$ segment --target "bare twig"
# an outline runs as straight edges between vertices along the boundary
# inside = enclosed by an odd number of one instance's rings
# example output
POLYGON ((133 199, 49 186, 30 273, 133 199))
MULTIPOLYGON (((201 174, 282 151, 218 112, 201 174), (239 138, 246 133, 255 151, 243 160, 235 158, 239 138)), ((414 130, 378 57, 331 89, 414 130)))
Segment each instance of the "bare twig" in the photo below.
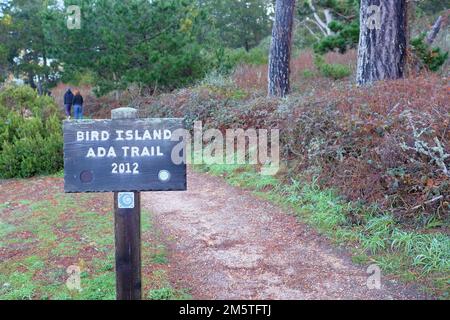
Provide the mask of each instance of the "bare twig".
POLYGON ((429 128, 417 129, 415 124, 412 118, 411 112, 412 111, 408 110, 403 113, 406 117, 413 131, 414 147, 409 147, 404 141, 401 145, 402 149, 406 151, 410 150, 424 155, 430 158, 430 163, 435 163, 442 171, 446 176, 450 177, 449 169, 445 161, 450 158, 450 154, 446 152, 443 145, 437 136, 433 138, 435 146, 430 146, 427 142, 420 139, 423 134, 429 130, 429 128))
POLYGON ((427 201, 420 205, 413 207, 412 210, 415 210, 420 208, 424 206, 425 205, 427 205, 435 202, 439 200, 443 199, 443 195, 439 196, 438 196, 428 201, 427 201))

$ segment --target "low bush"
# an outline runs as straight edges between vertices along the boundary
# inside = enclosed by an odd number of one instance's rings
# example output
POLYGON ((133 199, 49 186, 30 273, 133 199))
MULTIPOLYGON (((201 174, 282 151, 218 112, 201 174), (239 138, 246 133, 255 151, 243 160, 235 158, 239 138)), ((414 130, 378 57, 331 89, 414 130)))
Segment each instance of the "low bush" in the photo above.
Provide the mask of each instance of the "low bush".
POLYGON ((347 66, 340 64, 323 64, 325 65, 321 66, 320 70, 324 76, 336 80, 342 79, 350 76, 351 75, 351 71, 347 66))
MULTIPOLYGON (((314 92, 320 89, 326 90, 334 85, 336 81, 332 78, 325 77, 320 71, 314 63, 315 54, 309 50, 304 50, 293 56, 291 63, 291 81, 293 91, 310 92, 314 92), (315 81, 311 81, 313 77, 315 81)), ((240 88, 252 92, 267 92, 267 84, 268 64, 260 65, 240 64, 234 71, 231 76, 236 85, 240 88)), ((335 65, 338 64, 346 67, 337 67, 343 70, 346 69, 344 74, 347 74, 347 69, 354 74, 356 67, 357 54, 356 50, 348 50, 344 55, 336 52, 329 52, 323 56, 324 63, 335 65)), ((353 77, 347 77, 345 82, 351 82, 353 77)), ((344 82, 341 79, 340 83, 344 82)))
POLYGON ((322 74, 323 76, 336 80, 342 79, 350 76, 352 73, 351 69, 347 66, 342 64, 332 64, 326 63, 324 58, 321 56, 316 56, 314 62, 317 68, 322 74))
POLYGON ((20 87, 10 86, 0 92, 0 178, 29 177, 40 174, 49 174, 57 172, 63 167, 63 143, 60 112, 52 98, 38 96, 34 90, 26 86, 20 87))
POLYGON ((421 35, 411 40, 411 44, 413 51, 420 60, 421 68, 425 68, 434 72, 438 71, 444 64, 448 58, 448 52, 444 52, 439 48, 433 48, 425 42, 425 34, 421 34, 421 35))
POLYGON ((303 69, 302 75, 303 77, 308 79, 309 78, 314 78, 316 75, 312 70, 308 69, 304 70, 303 69))
POLYGON ((316 53, 323 54, 333 51, 337 50, 341 53, 345 53, 348 49, 352 48, 356 48, 359 40, 359 30, 360 32, 359 22, 354 22, 347 24, 343 24, 337 21, 333 21, 329 26, 332 31, 337 34, 329 36, 323 38, 319 42, 314 45, 314 50, 316 53))
MULTIPOLYGON (((450 216, 450 189, 449 185, 450 151, 448 91, 446 81, 435 75, 394 81, 380 82, 369 88, 346 86, 331 88, 317 88, 314 95, 293 94, 287 99, 267 99, 265 92, 248 94, 245 98, 236 99, 236 88, 231 85, 225 90, 208 86, 201 86, 160 96, 141 104, 143 116, 153 116, 186 117, 188 128, 192 128, 193 121, 202 121, 204 129, 213 128, 223 130, 230 128, 279 128, 284 167, 283 172, 288 180, 299 174, 315 177, 321 187, 336 187, 346 199, 368 205, 374 204, 381 210, 391 213, 398 223, 415 227, 446 230, 450 216)), ((312 83, 320 84, 319 80, 313 79, 312 83)))
POLYGON ((247 52, 244 48, 234 49, 219 49, 216 54, 216 58, 215 67, 219 72, 224 73, 228 73, 235 69, 237 66, 242 65, 259 66, 264 65, 268 63, 268 51, 262 46, 253 48, 247 52))

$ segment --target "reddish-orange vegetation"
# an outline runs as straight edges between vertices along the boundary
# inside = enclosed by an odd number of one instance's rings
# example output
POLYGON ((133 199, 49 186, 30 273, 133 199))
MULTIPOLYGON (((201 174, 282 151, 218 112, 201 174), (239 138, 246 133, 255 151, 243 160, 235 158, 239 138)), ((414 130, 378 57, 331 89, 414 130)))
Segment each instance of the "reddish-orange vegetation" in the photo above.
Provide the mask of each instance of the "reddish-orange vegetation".
POLYGON ((450 129, 450 112, 448 80, 431 74, 424 76, 404 80, 380 82, 371 87, 342 90, 334 89, 323 94, 323 106, 332 104, 336 114, 334 124, 329 128, 331 137, 337 133, 343 133, 340 137, 331 138, 335 148, 340 148, 346 155, 338 161, 324 161, 326 169, 322 179, 330 186, 338 186, 347 197, 353 200, 363 200, 380 204, 383 208, 391 209, 403 218, 413 218, 419 216, 433 216, 448 217, 450 212, 450 199, 449 176, 444 167, 450 169, 450 159, 442 156, 438 150, 441 143, 443 153, 449 153, 450 129), (429 146, 428 155, 420 146, 426 149, 425 145, 429 146), (443 160, 443 164, 439 165, 439 159, 443 160))
MULTIPOLYGON (((340 81, 330 85, 331 80, 320 78, 309 79, 307 84, 303 85, 314 89, 298 91, 294 82, 294 93, 286 100, 268 99, 262 91, 256 91, 247 85, 243 85, 248 93, 245 97, 233 98, 236 90, 243 90, 240 86, 236 88, 217 88, 205 86, 164 95, 143 101, 142 105, 148 104, 143 115, 187 117, 188 121, 201 120, 205 126, 223 129, 231 127, 252 128, 280 128, 281 133, 283 157, 288 170, 282 170, 288 175, 316 176, 323 186, 336 188, 349 200, 378 205, 381 210, 391 211, 403 222, 426 223, 432 218, 445 219, 450 217, 450 195, 449 180, 450 158, 444 155, 450 151, 450 112, 448 79, 431 74, 402 80, 381 82, 369 87, 358 88, 349 81, 340 81), (424 151, 419 146, 426 146, 424 151)), ((240 84, 255 77, 254 72, 259 68, 241 67, 243 74, 235 81, 240 84)), ((297 60, 298 69, 308 65, 306 54, 297 60)), ((342 63, 345 57, 340 57, 342 63)))
MULTIPOLYGON (((314 63, 314 56, 312 51, 306 51, 301 53, 298 57, 292 59, 291 66, 291 81, 293 85, 294 92, 299 90, 304 91, 313 90, 315 91, 319 88, 328 89, 334 85, 334 81, 319 76, 317 68, 314 63), (310 73, 305 78, 305 72, 310 73)), ((240 65, 235 71, 232 76, 233 80, 239 88, 250 90, 255 90, 267 92, 267 79, 268 69, 266 65, 260 66, 240 65)), ((328 53, 325 57, 325 62, 330 63, 337 63, 345 65, 354 71, 356 64, 356 51, 352 50, 343 55, 338 53, 328 53)))
POLYGON ((109 96, 99 97, 101 98, 96 97, 91 86, 85 85, 76 86, 60 83, 56 87, 52 89, 52 95, 57 103, 63 111, 63 99, 64 95, 68 88, 71 88, 73 92, 76 89, 80 90, 81 93, 84 98, 85 105, 84 106, 84 113, 95 118, 100 119, 105 119, 110 118, 111 114, 110 113, 111 109, 118 108, 124 105, 124 101, 123 99, 116 101, 113 97, 109 96))

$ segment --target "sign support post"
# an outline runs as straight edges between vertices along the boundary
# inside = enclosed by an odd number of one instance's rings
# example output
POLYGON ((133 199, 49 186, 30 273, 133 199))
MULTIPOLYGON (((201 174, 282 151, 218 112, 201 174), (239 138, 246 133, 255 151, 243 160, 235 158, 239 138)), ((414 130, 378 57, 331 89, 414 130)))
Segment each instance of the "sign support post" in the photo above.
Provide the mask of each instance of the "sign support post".
MULTIPOLYGON (((114 192, 114 200, 115 242, 116 289, 116 296, 117 300, 141 300, 142 296, 141 267, 141 215, 140 192, 122 193, 118 192, 114 192)), ((112 120, 133 119, 137 119, 137 110, 132 108, 121 108, 112 110, 112 120)))

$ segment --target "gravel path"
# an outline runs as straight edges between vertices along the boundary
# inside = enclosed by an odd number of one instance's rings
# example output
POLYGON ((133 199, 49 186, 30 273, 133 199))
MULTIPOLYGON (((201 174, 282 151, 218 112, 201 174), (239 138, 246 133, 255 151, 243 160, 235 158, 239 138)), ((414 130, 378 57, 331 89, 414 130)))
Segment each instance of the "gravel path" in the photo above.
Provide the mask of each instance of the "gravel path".
POLYGON ((247 191, 230 186, 220 178, 190 171, 189 176, 189 192, 147 193, 143 194, 143 206, 154 213, 156 226, 168 241, 170 262, 169 271, 171 280, 190 289, 194 299, 418 299, 425 298, 413 288, 405 286, 381 276, 382 288, 378 290, 369 290, 366 284, 368 276, 365 268, 353 264, 348 254, 334 247, 323 237, 278 207, 256 197, 247 191))

